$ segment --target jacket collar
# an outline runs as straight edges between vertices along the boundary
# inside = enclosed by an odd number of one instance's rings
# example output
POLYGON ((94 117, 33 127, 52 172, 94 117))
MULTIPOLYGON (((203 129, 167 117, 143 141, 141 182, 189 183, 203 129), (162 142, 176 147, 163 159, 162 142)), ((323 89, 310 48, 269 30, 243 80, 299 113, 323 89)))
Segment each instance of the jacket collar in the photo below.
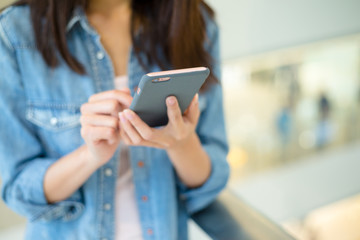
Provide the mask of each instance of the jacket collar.
POLYGON ((68 23, 66 28, 66 32, 70 32, 76 25, 76 24, 80 24, 81 27, 87 32, 91 35, 97 35, 97 33, 95 29, 91 26, 88 20, 85 12, 83 8, 79 6, 78 6, 74 9, 73 14, 68 23))

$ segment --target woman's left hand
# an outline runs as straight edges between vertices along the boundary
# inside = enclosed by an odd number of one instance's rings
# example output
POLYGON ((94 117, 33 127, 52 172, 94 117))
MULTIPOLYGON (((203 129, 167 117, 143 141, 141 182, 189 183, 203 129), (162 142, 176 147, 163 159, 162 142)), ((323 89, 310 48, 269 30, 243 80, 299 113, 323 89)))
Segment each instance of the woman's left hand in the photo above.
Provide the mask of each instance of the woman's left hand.
POLYGON ((119 113, 120 121, 120 133, 123 140, 127 145, 144 146, 159 148, 168 150, 187 140, 195 131, 198 121, 200 113, 198 103, 198 94, 196 94, 188 108, 182 116, 182 114, 176 98, 177 97, 171 96, 166 99, 167 113, 169 121, 167 125, 162 128, 152 128, 142 121, 138 115, 129 109, 127 109, 119 113))

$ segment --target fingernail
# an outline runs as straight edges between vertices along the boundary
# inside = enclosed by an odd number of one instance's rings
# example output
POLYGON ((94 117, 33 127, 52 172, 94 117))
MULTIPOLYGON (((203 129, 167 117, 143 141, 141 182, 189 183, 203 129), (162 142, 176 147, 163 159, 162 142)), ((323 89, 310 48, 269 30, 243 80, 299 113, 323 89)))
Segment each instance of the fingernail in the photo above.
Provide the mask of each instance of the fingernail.
POLYGON ((175 98, 173 97, 168 97, 167 99, 167 103, 170 105, 174 105, 175 103, 175 98))
POLYGON ((126 120, 122 112, 120 112, 119 115, 121 122, 125 122, 126 120))
POLYGON ((195 96, 195 101, 198 102, 199 98, 199 94, 197 92, 195 96))
POLYGON ((135 117, 134 116, 133 113, 129 110, 125 110, 124 112, 127 118, 131 120, 135 117))

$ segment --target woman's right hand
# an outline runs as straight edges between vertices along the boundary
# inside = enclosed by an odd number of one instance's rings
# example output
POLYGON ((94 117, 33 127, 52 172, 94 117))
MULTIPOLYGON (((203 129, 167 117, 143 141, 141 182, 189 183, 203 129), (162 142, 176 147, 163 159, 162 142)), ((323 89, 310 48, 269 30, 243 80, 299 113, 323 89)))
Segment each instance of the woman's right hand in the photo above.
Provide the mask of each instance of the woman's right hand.
POLYGON ((131 103, 132 99, 130 94, 130 90, 126 88, 121 90, 114 90, 103 92, 93 95, 89 99, 89 101, 81 106, 81 116, 80 120, 81 124, 81 135, 85 142, 89 156, 89 162, 90 161, 100 167, 109 161, 115 152, 120 141, 120 137, 118 113, 129 107, 131 103))

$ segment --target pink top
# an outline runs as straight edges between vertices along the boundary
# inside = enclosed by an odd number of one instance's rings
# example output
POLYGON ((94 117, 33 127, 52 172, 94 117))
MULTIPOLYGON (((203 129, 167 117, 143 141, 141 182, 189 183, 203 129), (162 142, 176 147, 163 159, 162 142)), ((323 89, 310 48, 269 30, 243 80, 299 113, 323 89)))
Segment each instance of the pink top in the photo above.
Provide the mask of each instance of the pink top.
MULTIPOLYGON (((115 209, 115 240, 142 240, 142 233, 138 210, 136 203, 135 192, 135 187, 132 178, 132 171, 131 166, 129 160, 128 147, 121 141, 120 146, 119 166, 118 175, 116 186, 115 209)), ((127 87, 128 80, 127 76, 121 76, 116 78, 115 79, 115 89, 121 89, 127 87)))

